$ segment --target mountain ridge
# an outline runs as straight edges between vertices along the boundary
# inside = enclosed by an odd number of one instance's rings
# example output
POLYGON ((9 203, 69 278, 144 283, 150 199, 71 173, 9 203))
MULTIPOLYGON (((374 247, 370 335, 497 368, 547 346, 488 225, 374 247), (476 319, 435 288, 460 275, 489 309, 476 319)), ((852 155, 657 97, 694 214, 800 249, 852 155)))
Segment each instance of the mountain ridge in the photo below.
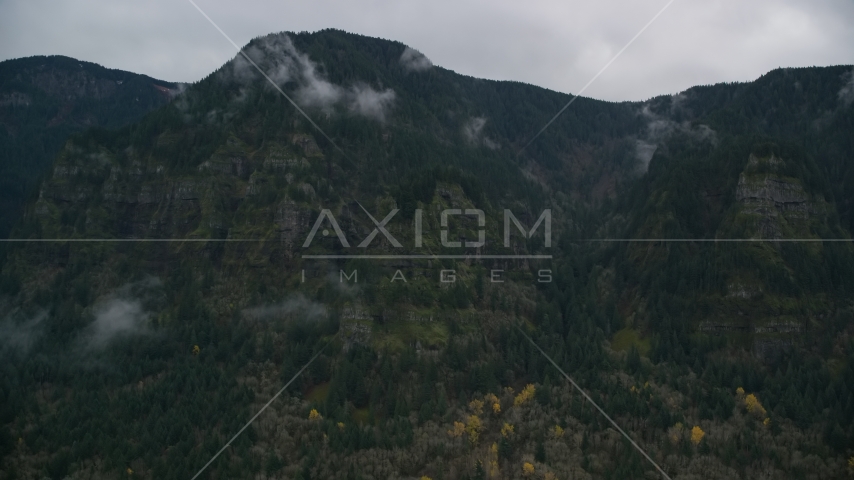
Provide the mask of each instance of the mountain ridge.
POLYGON ((62 56, 33 56, 0 62, 0 126, 5 127, 0 130, 0 177, 2 181, 2 213, 0 217, 0 237, 6 238, 20 216, 23 205, 65 140, 71 134, 93 126, 117 127, 137 120, 145 113, 169 100, 179 85, 141 75, 106 68, 96 64, 62 56))
POLYGON ((516 328, 523 329, 673 476, 815 478, 841 477, 854 450, 854 351, 853 252, 850 244, 733 243, 607 240, 676 239, 851 238, 852 170, 854 113, 843 97, 848 67, 775 71, 755 83, 704 87, 643 102, 612 104, 582 97, 521 155, 516 151, 572 97, 523 84, 470 79, 420 61, 405 45, 336 31, 260 37, 247 44, 246 52, 347 154, 341 153, 239 56, 131 125, 76 134, 64 145, 14 234, 16 238, 107 239, 142 241, 23 243, 9 247, 0 270, 0 301, 4 382, 0 387, 0 462, 23 475, 184 478, 194 473, 315 354, 287 393, 211 467, 211 477, 362 478, 418 477, 461 478, 511 477, 643 478, 656 470, 616 435, 516 328), (551 237, 534 227, 546 209, 551 213, 551 237), (412 258, 335 258, 352 255, 426 255, 412 258), (482 255, 528 255, 522 261, 482 255))

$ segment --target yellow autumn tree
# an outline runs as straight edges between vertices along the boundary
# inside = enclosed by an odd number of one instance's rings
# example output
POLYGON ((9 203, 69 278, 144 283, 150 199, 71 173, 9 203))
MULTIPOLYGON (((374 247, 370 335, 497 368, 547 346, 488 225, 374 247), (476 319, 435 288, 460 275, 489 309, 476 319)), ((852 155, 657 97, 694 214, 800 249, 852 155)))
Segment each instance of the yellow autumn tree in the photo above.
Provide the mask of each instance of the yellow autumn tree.
POLYGON ((744 402, 747 411, 754 414, 758 417, 766 417, 766 411, 762 405, 757 397, 753 394, 750 394, 745 397, 744 402))
POLYGON ((697 445, 701 442, 705 434, 705 432, 698 426, 694 426, 691 432, 691 442, 697 445))
POLYGON ((514 432, 514 426, 510 424, 506 423, 504 423, 502 427, 500 432, 503 437, 507 437, 514 432))
POLYGON ((473 411, 475 415, 479 415, 482 414, 483 406, 484 405, 483 401, 477 399, 473 399, 469 404, 469 408, 473 411))
POLYGON ((561 438, 564 434, 565 432, 563 428, 558 425, 557 424, 554 428, 553 433, 555 438, 557 439, 561 438))
POLYGON ((309 420, 321 420, 322 418, 321 414, 315 409, 311 409, 310 413, 309 414, 309 420))
POLYGON ((429 477, 425 475, 420 478, 420 480, 432 480, 431 477, 429 477))
POLYGON ((455 438, 462 436, 465 431, 465 425, 461 422, 454 422, 452 430, 448 430, 448 434, 455 438))
POLYGON ((499 474, 500 474, 498 460, 498 447, 496 443, 493 443, 489 449, 488 460, 487 464, 489 465, 488 470, 488 474, 490 478, 498 478, 499 474))
POLYGON ((470 415, 466 424, 465 429, 469 437, 469 441, 474 445, 476 445, 479 439, 480 432, 482 428, 482 423, 477 415, 470 415))
POLYGON ((518 406, 523 404, 534 397, 535 391, 535 387, 533 384, 529 384, 514 398, 514 406, 518 406))
POLYGON ((529 462, 524 462, 522 467, 523 473, 526 476, 530 476, 534 474, 535 470, 534 465, 529 462))
POLYGON ((742 396, 743 396, 745 392, 743 388, 742 387, 738 387, 736 390, 737 395, 742 396))
POLYGON ((192 349, 193 356, 194 355, 199 355, 200 353, 200 348, 198 345, 194 345, 192 349))
POLYGON ((126 472, 128 476, 132 476, 134 472, 129 466, 126 471, 126 472))
POLYGON ((338 429, 340 430, 344 430, 345 426, 346 425, 342 422, 338 422, 337 425, 338 429))
POLYGON ((484 398, 487 403, 491 405, 492 410, 495 415, 501 414, 501 408, 500 401, 496 395, 489 393, 484 398))

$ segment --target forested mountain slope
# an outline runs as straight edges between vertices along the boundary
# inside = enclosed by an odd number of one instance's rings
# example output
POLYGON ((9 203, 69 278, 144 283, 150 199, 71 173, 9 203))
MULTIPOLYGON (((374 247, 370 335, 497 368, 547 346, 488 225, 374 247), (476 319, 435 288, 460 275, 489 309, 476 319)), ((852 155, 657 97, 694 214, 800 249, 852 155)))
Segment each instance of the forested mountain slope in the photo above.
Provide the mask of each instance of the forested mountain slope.
POLYGON ((137 74, 102 67, 92 63, 61 56, 36 56, 0 62, 0 183, 0 237, 6 238, 21 214, 22 209, 33 189, 49 169, 52 162, 62 145, 71 134, 95 126, 114 128, 136 121, 146 113, 168 102, 177 91, 178 85, 137 74))
POLYGON ((701 86, 644 102, 609 103, 581 97, 527 148, 522 148, 572 96, 525 84, 474 79, 443 69, 401 43, 327 30, 315 33, 277 34, 253 40, 244 51, 316 123, 315 127, 240 55, 132 125, 75 134, 61 150, 12 237, 70 241, 22 242, 4 250, 0 284, 3 371, 0 451, 4 478, 190 478, 308 361, 316 357, 285 392, 200 478, 656 478, 657 472, 562 376, 520 332, 526 332, 674 478, 837 478, 847 475, 854 448, 852 309, 854 251, 848 241, 852 231, 854 88, 850 66, 776 70, 751 83, 701 86), (546 234, 544 210, 550 211, 551 237, 546 234))

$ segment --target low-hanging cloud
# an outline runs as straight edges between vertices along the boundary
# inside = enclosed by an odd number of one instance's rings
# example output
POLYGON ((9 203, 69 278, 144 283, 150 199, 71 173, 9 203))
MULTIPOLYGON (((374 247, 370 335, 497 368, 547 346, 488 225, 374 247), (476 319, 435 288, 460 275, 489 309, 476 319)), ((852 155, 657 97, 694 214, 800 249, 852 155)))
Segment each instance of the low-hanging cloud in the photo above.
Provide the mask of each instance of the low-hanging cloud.
POLYGON ((640 169, 645 172, 648 168, 649 163, 658 147, 655 143, 648 143, 642 140, 638 139, 635 145, 635 155, 640 163, 640 169))
POLYGON ((168 95, 172 98, 180 97, 189 88, 190 84, 181 82, 175 84, 175 88, 168 90, 168 95))
MULTIPOLYGON (((677 122, 666 116, 653 112, 648 102, 641 109, 638 114, 646 120, 646 127, 643 137, 635 140, 635 155, 640 163, 639 170, 645 173, 655 152, 663 141, 675 133, 680 133, 689 136, 695 140, 711 142, 713 146, 717 144, 717 133, 705 124, 693 125, 688 121, 677 122)), ((670 115, 675 115, 687 98, 684 94, 679 94, 672 97, 670 115)))
POLYGON ((383 123, 386 118, 386 113, 390 108, 395 98, 395 92, 390 89, 379 92, 366 85, 356 85, 351 90, 349 100, 349 107, 351 111, 366 117, 373 118, 383 123))
POLYGON ((838 97, 840 101, 846 107, 854 103, 854 67, 852 70, 847 73, 844 78, 847 80, 843 86, 838 93, 838 97))
POLYGON ((311 301, 301 294, 295 294, 276 304, 253 307, 243 310, 243 315, 247 318, 255 320, 297 319, 315 321, 327 318, 327 310, 324 305, 311 301))
MULTIPOLYGON (((384 122, 395 100, 395 91, 388 89, 379 91, 366 84, 359 83, 347 88, 331 82, 325 78, 319 65, 297 49, 288 35, 280 34, 265 37, 257 40, 245 50, 247 56, 279 87, 284 89, 286 85, 293 85, 293 98, 302 107, 319 109, 330 115, 337 106, 342 106, 352 113, 384 122)), ((266 85, 267 80, 260 75, 251 62, 239 54, 223 72, 224 78, 247 86, 262 80, 266 85)), ((273 88, 267 84, 265 88, 273 88)))
POLYGON ((463 132, 466 137, 470 142, 474 142, 478 140, 480 136, 482 130, 486 123, 486 119, 482 117, 474 117, 469 120, 463 127, 463 132))
POLYGON ((424 71, 433 67, 433 63, 424 55, 419 51, 406 46, 399 60, 402 66, 408 71, 424 71))
POLYGON ((482 133, 487 121, 486 117, 471 117, 463 126, 462 131, 467 141, 473 144, 480 145, 484 145, 491 149, 496 149, 500 146, 488 137, 482 133))
POLYGON ((96 303, 92 311, 94 320, 83 333, 79 341, 79 348, 85 351, 102 350, 116 340, 139 335, 149 335, 153 333, 148 321, 153 315, 147 305, 151 300, 154 289, 161 286, 161 281, 152 277, 141 281, 125 285, 96 303))
POLYGON ((148 333, 146 322, 151 315, 143 309, 141 301, 130 299, 112 298, 99 305, 95 312, 95 320, 87 334, 86 342, 88 347, 100 349, 119 337, 148 333))

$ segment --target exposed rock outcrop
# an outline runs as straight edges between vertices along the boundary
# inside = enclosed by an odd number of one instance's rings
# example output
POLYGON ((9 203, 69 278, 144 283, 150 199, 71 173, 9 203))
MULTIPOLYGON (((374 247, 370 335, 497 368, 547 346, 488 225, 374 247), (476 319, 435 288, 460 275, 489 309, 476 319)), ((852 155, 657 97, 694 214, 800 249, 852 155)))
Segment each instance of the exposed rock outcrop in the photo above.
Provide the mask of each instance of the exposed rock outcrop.
POLYGON ((821 214, 824 210, 818 206, 824 200, 812 200, 798 179, 784 177, 776 171, 781 161, 775 157, 761 158, 751 155, 746 169, 740 176, 736 192, 736 201, 741 204, 740 214, 754 217, 755 234, 758 238, 781 239, 787 231, 807 233, 809 217, 821 214))

